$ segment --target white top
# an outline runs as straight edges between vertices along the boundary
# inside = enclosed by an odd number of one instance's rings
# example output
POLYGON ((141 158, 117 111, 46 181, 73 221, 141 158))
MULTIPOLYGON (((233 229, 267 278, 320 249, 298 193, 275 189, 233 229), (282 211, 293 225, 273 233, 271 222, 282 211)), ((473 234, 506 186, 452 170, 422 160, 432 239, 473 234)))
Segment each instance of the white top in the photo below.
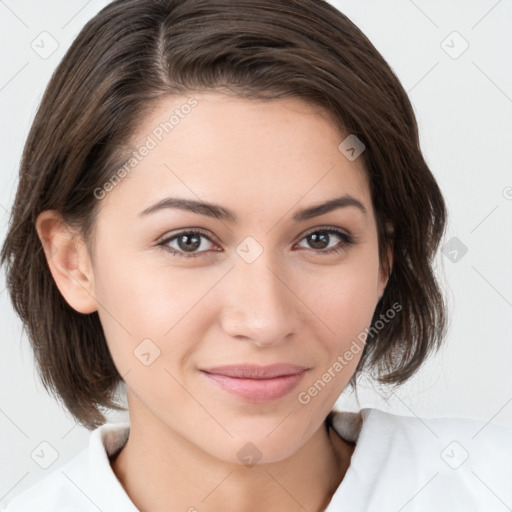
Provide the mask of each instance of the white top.
MULTIPOLYGON (((341 412, 334 417, 333 425, 340 436, 356 444, 349 468, 326 510, 330 512, 458 512, 512 512, 512 429, 471 419, 453 418, 423 418, 400 416, 369 407, 358 413, 341 412)), ((72 459, 14 498, 4 510, 9 512, 138 512, 111 469, 108 456, 120 449, 127 440, 130 426, 126 423, 104 425, 91 432, 89 446, 72 459)))

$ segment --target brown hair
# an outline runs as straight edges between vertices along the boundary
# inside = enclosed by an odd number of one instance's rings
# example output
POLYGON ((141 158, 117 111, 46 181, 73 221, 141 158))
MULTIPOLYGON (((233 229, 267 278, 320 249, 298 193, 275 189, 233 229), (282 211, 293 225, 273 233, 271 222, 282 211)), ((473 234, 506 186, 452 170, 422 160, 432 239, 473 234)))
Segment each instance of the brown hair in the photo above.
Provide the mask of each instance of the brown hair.
POLYGON ((362 370, 371 369, 379 382, 399 385, 411 376, 445 337, 445 303, 431 266, 445 227, 446 211, 442 194, 420 151, 417 123, 408 96, 388 64, 362 32, 343 14, 323 0, 116 0, 89 21, 72 44, 50 80, 28 136, 21 163, 19 184, 0 261, 7 266, 7 282, 13 304, 27 329, 45 388, 58 396, 78 421, 90 429, 106 422, 100 408, 117 408, 114 391, 121 378, 111 358, 97 312, 82 315, 67 305, 52 277, 34 225, 38 214, 47 209, 57 210, 70 226, 76 226, 90 244, 98 202, 94 194, 123 163, 119 158, 142 118, 161 96, 222 88, 244 98, 299 97, 328 111, 339 127, 364 142, 363 164, 369 179, 378 232, 380 261, 389 281, 372 319, 372 326, 397 302, 402 308, 398 315, 369 336, 351 385, 362 370), (394 256, 392 270, 384 254, 391 246, 394 256))

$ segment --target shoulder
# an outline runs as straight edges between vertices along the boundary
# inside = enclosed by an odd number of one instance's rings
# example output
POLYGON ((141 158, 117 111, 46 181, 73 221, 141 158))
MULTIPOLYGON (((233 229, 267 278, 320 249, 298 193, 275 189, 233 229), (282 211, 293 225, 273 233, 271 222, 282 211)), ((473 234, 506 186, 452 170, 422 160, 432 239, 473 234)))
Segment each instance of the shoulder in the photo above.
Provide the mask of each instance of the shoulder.
POLYGON ((54 470, 49 474, 11 500, 3 511, 8 512, 61 512, 73 510, 73 512, 89 512, 103 510, 129 511, 136 510, 129 500, 112 470, 109 461, 109 455, 119 449, 126 441, 129 429, 127 424, 106 424, 93 431, 90 436, 88 447, 82 451, 62 466, 54 470), (120 506, 110 507, 114 499, 120 506))
POLYGON ((479 419, 456 416, 436 416, 430 417, 414 415, 403 415, 389 412, 374 408, 363 408, 360 412, 355 414, 360 415, 362 420, 372 424, 394 429, 398 429, 412 433, 424 434, 425 429, 435 435, 434 429, 436 429, 441 433, 451 433, 456 432, 473 437, 479 437, 481 433, 485 439, 491 436, 487 432, 509 440, 512 435, 512 429, 508 427, 494 423, 491 420, 486 422, 479 419))
MULTIPOLYGON (((512 429, 501 425, 472 418, 462 417, 433 417, 407 416, 388 412, 373 408, 364 408, 359 413, 355 413, 350 422, 356 425, 356 434, 360 441, 369 442, 377 441, 381 443, 385 442, 398 448, 402 448, 405 456, 409 457, 413 454, 417 457, 431 457, 431 450, 435 447, 440 449, 439 455, 450 466, 461 465, 472 455, 476 458, 481 456, 489 462, 489 455, 493 455, 492 464, 502 462, 507 469, 512 469, 512 429)), ((343 413, 339 413, 333 421, 333 425, 342 426, 348 422, 343 418, 343 413)))
POLYGON ((472 447, 480 447, 500 453, 505 453, 510 456, 512 448, 512 429, 501 425, 472 418, 462 417, 422 417, 415 415, 408 416, 396 414, 372 408, 366 408, 361 410, 362 423, 366 422, 367 426, 372 432, 377 431, 390 439, 401 440, 405 443, 413 443, 408 447, 416 451, 422 452, 427 445, 447 442, 460 445, 468 450, 472 447))
POLYGON ((365 408, 357 413, 338 412, 333 418, 332 424, 341 437, 357 443, 351 462, 349 480, 356 488, 370 490, 374 498, 379 497, 384 504, 393 501, 393 505, 404 504, 411 498, 411 510, 426 510, 412 506, 434 507, 438 510, 447 510, 453 505, 453 510, 460 510, 461 503, 468 504, 468 510, 499 510, 500 501, 512 505, 512 429, 500 425, 471 418, 455 417, 426 417, 398 415, 373 408, 365 408))
POLYGON ((332 422, 334 427, 341 435, 345 434, 349 441, 354 441, 361 435, 370 430, 373 434, 377 430, 382 435, 388 437, 399 437, 406 435, 420 438, 433 436, 435 438, 445 435, 455 435, 465 438, 478 439, 484 442, 489 442, 495 445, 500 442, 510 442, 512 438, 512 429, 505 426, 472 418, 462 417, 422 417, 415 415, 408 416, 389 412, 374 408, 364 408, 358 412, 334 411, 332 422))
POLYGON ((70 508, 79 512, 89 511, 87 504, 83 502, 83 497, 73 482, 76 480, 80 486, 84 479, 87 467, 87 450, 84 450, 60 468, 55 470, 15 497, 8 503, 7 508, 1 510, 7 512, 29 512, 36 511, 45 512, 70 510, 70 508))

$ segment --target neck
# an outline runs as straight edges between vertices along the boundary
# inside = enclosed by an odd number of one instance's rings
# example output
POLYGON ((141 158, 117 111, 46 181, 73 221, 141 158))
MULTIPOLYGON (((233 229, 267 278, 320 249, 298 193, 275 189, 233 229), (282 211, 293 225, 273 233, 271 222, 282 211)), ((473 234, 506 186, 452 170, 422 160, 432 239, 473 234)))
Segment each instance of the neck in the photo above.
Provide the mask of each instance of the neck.
POLYGON ((231 464, 216 458, 192 445, 173 431, 166 430, 166 438, 162 439, 157 431, 148 433, 148 423, 142 424, 132 420, 128 442, 111 462, 114 472, 135 505, 142 512, 153 512, 168 511, 171 503, 173 510, 180 510, 208 512, 221 509, 225 512, 251 512, 265 509, 283 512, 303 510, 320 511, 325 509, 342 480, 349 465, 354 445, 343 440, 333 430, 324 425, 292 456, 279 462, 250 466, 231 464))

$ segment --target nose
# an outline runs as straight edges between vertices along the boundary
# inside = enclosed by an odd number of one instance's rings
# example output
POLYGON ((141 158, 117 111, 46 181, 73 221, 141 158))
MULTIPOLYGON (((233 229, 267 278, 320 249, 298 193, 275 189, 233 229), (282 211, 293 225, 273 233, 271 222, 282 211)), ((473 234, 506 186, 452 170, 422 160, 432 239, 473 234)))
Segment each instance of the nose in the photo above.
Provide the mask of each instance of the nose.
POLYGON ((224 331, 229 335, 236 338, 248 340, 258 346, 274 346, 290 339, 298 330, 300 299, 294 294, 289 271, 285 272, 267 259, 264 252, 255 262, 248 263, 241 259, 237 260, 234 267, 225 278, 223 295, 226 299, 221 315, 221 321, 224 331))

